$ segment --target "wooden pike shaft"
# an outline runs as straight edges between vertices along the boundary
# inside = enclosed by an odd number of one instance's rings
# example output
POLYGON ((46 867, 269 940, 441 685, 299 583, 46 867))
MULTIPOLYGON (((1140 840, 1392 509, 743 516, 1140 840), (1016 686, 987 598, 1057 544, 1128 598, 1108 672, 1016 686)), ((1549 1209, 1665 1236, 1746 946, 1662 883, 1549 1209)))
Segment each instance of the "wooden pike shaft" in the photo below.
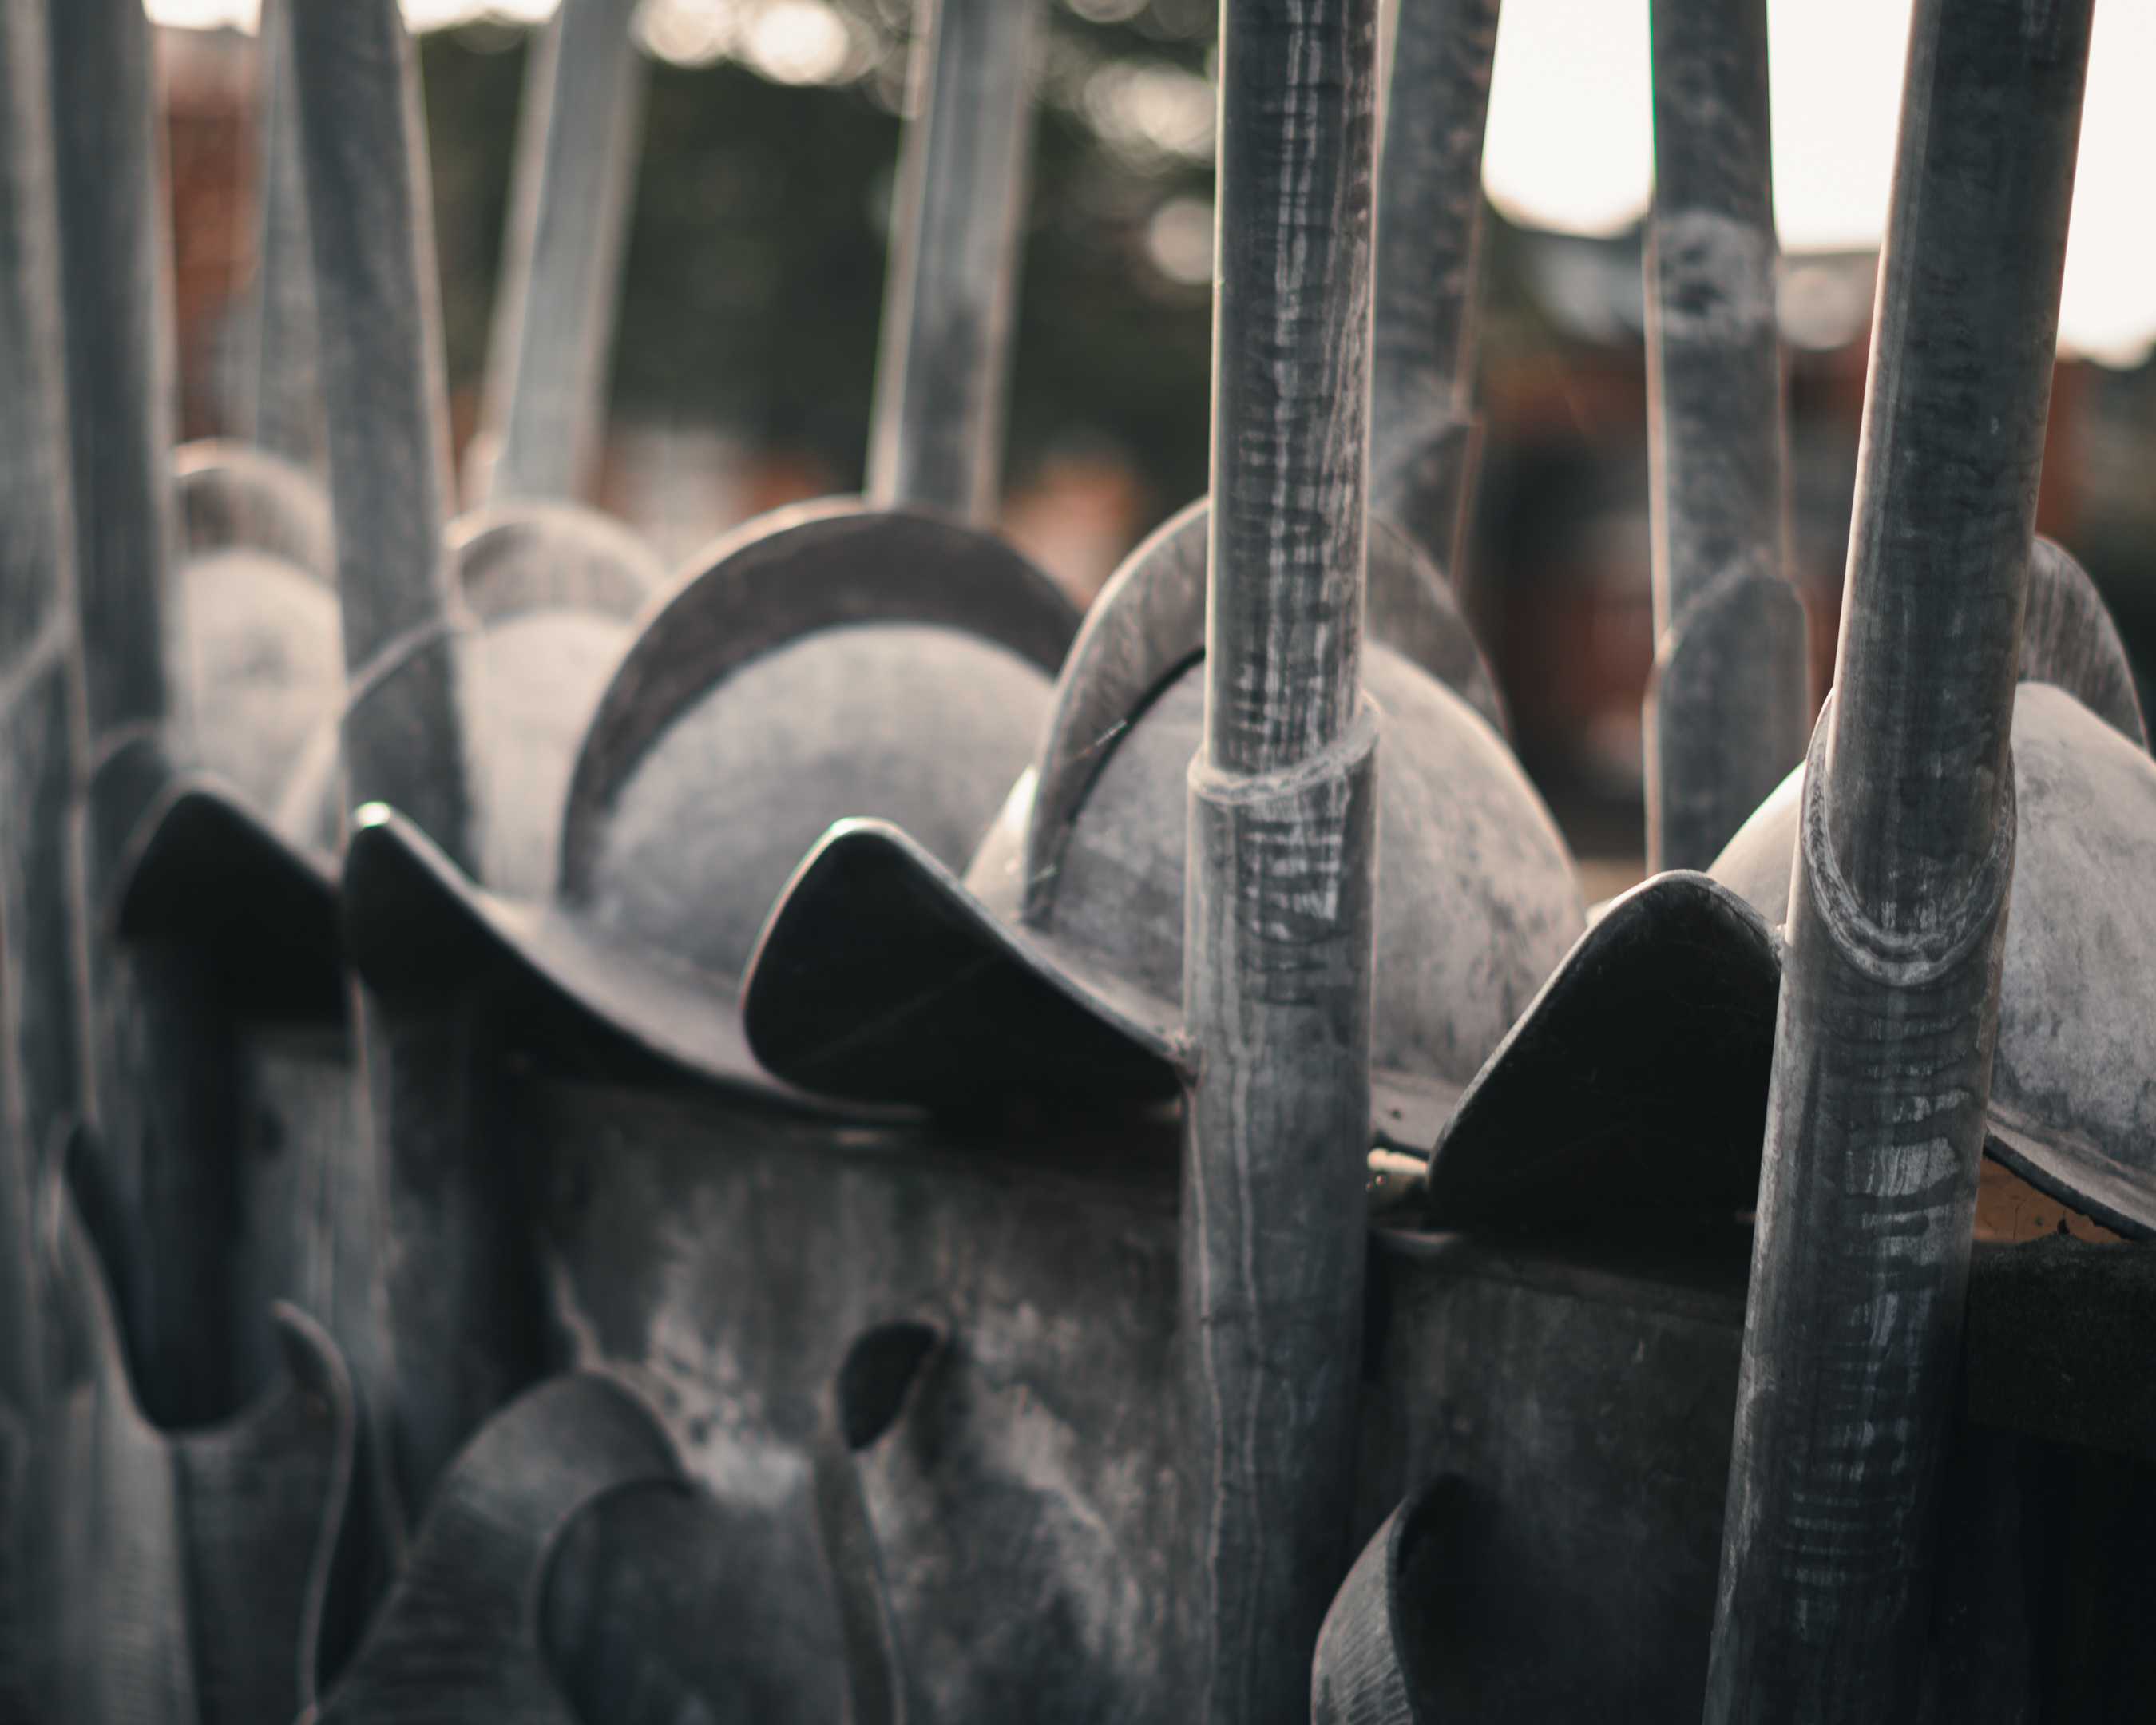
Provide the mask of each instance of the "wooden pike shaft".
POLYGON ((868 495, 880 506, 919 506, 983 522, 994 518, 999 492, 1002 426, 1007 394, 1017 271, 1032 142, 1034 55, 1042 13, 1040 0, 920 0, 924 41, 896 185, 868 473, 868 495))
POLYGON ((634 0, 566 0, 535 42, 526 84, 504 275, 490 348, 482 431, 493 444, 484 486, 485 498, 577 497, 589 486, 603 430, 608 375, 649 67, 628 33, 634 0))
POLYGON ((1214 324, 1214 439, 1205 739, 1190 773, 1185 998, 1199 1069, 1188 1108, 1181 1213, 1181 1312, 1190 1570, 1183 1594, 1192 1717, 1250 1725, 1306 1718, 1310 1664, 1325 1607, 1344 1569, 1365 1244, 1376 820, 1376 711, 1360 691, 1373 189, 1376 0, 1226 0, 1220 34, 1219 285, 1214 324))
POLYGON ((348 806, 380 800, 408 814, 469 871, 475 869, 478 845, 465 713, 465 616, 442 543, 450 470, 429 183, 413 48, 395 0, 291 0, 295 69, 306 167, 343 639, 349 684, 343 737, 348 806))
POLYGON ((228 1414, 256 1385, 234 1380, 246 1368, 236 1348, 231 1222, 236 1204, 230 1159, 213 1151, 225 1107, 210 962, 182 936, 121 947, 110 938, 109 915, 130 836, 168 776, 177 747, 173 580, 178 556, 169 458, 176 424, 167 198, 153 86, 151 30, 139 0, 73 0, 52 10, 51 54, 78 557, 77 597, 88 722, 85 942, 87 1095, 95 1127, 81 1158, 143 1409, 165 1424, 196 1424, 228 1414))
POLYGON ((2091 0, 1921 0, 1916 12, 1870 377, 1835 699, 1815 737, 1793 886, 1707 1708, 1709 1722, 1860 1722, 1913 1717, 1941 1456, 1948 1427, 1985 1115, 2014 834, 2010 731, 2090 24, 2091 0))
POLYGON ((1475 326, 1484 213, 1481 168, 1491 76, 1501 0, 1400 0, 1394 37, 1378 185, 1373 341, 1370 503, 1405 527, 1454 580, 1459 579, 1475 470, 1477 436, 1473 409, 1475 326))
POLYGON ((101 902, 113 868, 136 819, 169 771, 171 715, 169 578, 178 537, 168 457, 176 429, 167 231, 152 76, 151 29, 139 0, 71 0, 51 9, 52 74, 76 530, 78 598, 82 633, 90 769, 89 858, 92 902, 101 902))
POLYGON ((1776 301, 1777 243, 1773 211, 1766 0, 1656 0, 1651 8, 1656 184, 1646 258, 1654 603, 1659 655, 1645 712, 1649 868, 1706 868, 1755 807, 1802 758, 1809 715, 1804 610, 1787 579, 1786 435, 1776 301))
MULTIPOLYGON (((0 1397, 18 1418, 42 1413, 44 1386, 40 1230, 34 1202, 45 1160, 78 1108, 82 1090, 76 936, 80 897, 70 856, 69 821, 78 789, 82 698, 74 587, 74 519, 71 501, 46 7, 43 0, 8 0, 0 8, 0 103, 4 103, 4 155, 0 155, 0 768, 8 792, 0 800, 0 960, 8 983, 0 995, 0 1397)), ((1 1565, 13 1568, 19 1504, 0 1507, 1 1565)))
POLYGON ((228 430, 311 471, 323 465, 323 431, 311 243, 307 223, 305 179, 294 81, 293 39, 287 0, 264 0, 259 28, 262 90, 257 122, 258 247, 256 275, 237 333, 228 408, 228 430))

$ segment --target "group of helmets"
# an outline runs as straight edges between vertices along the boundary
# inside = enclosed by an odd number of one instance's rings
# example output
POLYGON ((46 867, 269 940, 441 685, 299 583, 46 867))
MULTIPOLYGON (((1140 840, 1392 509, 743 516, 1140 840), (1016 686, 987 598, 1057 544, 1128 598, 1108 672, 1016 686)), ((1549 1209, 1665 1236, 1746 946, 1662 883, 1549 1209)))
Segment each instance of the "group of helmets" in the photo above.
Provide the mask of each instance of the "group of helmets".
MULTIPOLYGON (((1082 618, 1052 581, 965 512, 986 490, 1008 316, 1016 193, 982 141, 1024 124, 1034 8, 943 0, 907 153, 881 411, 900 439, 952 435, 969 455, 942 492, 887 448, 875 496, 796 504, 736 527, 672 574, 635 531, 567 496, 506 490, 524 454, 500 424, 493 495, 449 523, 411 46, 393 0, 273 0, 264 12, 266 147, 306 167, 313 208, 266 200, 264 258, 312 283, 327 452, 218 440, 172 455, 182 550, 171 572, 177 768, 144 793, 84 921, 100 1103, 69 1149, 20 1159, 35 1216, 57 1388, 18 1415, 33 1488, 8 1496, 23 1584, 0 1594, 29 1717, 106 1722, 772 1717, 1150 1717, 1183 1709, 1176 1196, 1179 1101, 1202 1061, 1183 1005, 1190 768, 1205 726, 1209 506, 1194 502, 1132 550, 1082 618), (398 532, 441 547, 424 576, 368 585, 398 532), (906 412, 908 370, 978 382, 906 412)), ((1565 839, 1512 750, 1503 700, 1442 567, 1457 539, 1371 516, 1361 678, 1382 715, 1369 1131, 1359 1143, 1387 1225, 1520 1238, 1729 1222, 1755 1205, 1804 770, 1793 772, 1714 860, 1589 907, 1565 839)), ((2119 1235, 2156 1236, 2156 925, 2138 865, 2156 829, 2156 770, 2123 648, 2085 573, 2038 543, 2012 732, 2019 834, 1986 1149, 2023 1179, 2119 1235)), ((547 246, 617 253, 636 83, 621 0, 566 0, 535 59, 516 310, 496 339, 529 357, 547 246)), ((1326 1717, 1422 1718, 1400 1673, 1402 1512, 1347 1584, 1319 1665, 1326 1717)), ((612 286, 583 259, 578 319, 608 321, 612 286)), ((133 0, 115 0, 115 39, 146 52, 133 0)))

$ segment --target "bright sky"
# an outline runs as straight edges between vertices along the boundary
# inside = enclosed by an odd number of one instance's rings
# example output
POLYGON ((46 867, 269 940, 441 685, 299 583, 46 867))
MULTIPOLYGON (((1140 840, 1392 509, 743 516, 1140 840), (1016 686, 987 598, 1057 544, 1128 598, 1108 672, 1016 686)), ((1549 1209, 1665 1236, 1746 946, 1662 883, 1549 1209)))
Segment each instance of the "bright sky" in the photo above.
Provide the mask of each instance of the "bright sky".
MULTIPOLYGON (((1485 176, 1492 198, 1515 219, 1572 232, 1605 233, 1634 221, 1645 208, 1653 167, 1645 0, 1503 0, 1490 117, 1485 176)), ((1884 227, 1911 0, 1769 0, 1778 215, 1785 249, 1869 248, 1884 227)), ((2133 364, 2156 341, 2156 0, 2098 0, 2061 317, 2063 342, 2094 357, 2133 364)), ((421 28, 488 11, 530 18, 549 13, 557 0, 403 0, 408 16, 421 28)), ((148 0, 152 17, 177 24, 252 26, 259 0, 148 0)))
MULTIPOLYGON (((1486 181, 1493 200, 1516 220, 1584 233, 1610 232, 1636 219, 1646 205, 1653 172, 1646 0, 1506 0, 1501 17, 1486 156, 1486 181)), ((1769 0, 1777 214, 1784 248, 1792 251, 1876 246, 1884 228, 1911 0, 1769 0)), ((2156 201, 2148 187, 2156 166, 2156 6, 2148 0, 2097 0, 2061 316, 2062 341, 2093 357, 2133 364, 2156 338, 2156 201)))

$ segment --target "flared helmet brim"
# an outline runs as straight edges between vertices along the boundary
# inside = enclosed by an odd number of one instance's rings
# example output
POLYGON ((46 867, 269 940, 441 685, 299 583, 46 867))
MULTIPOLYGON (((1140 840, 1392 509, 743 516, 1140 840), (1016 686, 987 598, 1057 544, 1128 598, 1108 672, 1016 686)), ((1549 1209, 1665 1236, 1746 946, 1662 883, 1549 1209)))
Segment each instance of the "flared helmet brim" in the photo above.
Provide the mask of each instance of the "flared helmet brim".
POLYGON ((346 853, 343 884, 345 926, 354 967, 371 989, 392 1008, 416 1007, 449 998, 506 962, 639 1050, 690 1076, 793 1108, 828 1114, 831 1106, 773 1076, 749 1050, 732 981, 666 958, 572 908, 495 895, 476 885, 413 822, 378 804, 362 811, 346 853))
MULTIPOLYGON (((743 985, 743 1017, 751 1045, 772 1071, 807 1089, 861 1101, 905 1102, 943 1114, 978 1114, 1023 1096, 1091 1105, 1158 1102, 1176 1094, 1188 1072, 1190 1046, 1180 1006, 1120 978, 1069 942, 999 915, 907 834, 885 822, 848 821, 832 829, 800 866, 767 922, 743 985)), ((1455 1095, 1431 1081, 1379 1072, 1373 1081, 1373 1141, 1425 1144, 1455 1095)))
POLYGON ((332 1019, 343 1014, 345 959, 339 923, 337 880, 332 861, 277 830, 241 791, 212 775, 195 772, 169 779, 138 822, 121 864, 111 907, 112 932, 125 943, 183 934, 203 943, 237 1002, 255 1010, 332 1019))
POLYGON ((1781 970, 1779 941, 1760 913, 1738 895, 1702 874, 1673 870, 1615 898, 1568 954, 1461 1096, 1430 1155, 1426 1218, 1435 1227, 1553 1230, 1627 1220, 1728 1219, 1755 1204, 1781 970))

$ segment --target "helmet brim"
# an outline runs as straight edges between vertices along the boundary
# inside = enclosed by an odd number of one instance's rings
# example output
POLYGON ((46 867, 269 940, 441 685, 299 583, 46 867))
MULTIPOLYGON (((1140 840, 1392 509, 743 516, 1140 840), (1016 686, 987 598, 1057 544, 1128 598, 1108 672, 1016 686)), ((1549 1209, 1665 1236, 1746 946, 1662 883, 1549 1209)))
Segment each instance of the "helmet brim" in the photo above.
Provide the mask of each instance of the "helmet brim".
POLYGON ((337 880, 331 860, 278 832, 241 791, 210 774, 194 772, 170 779, 136 824, 121 865, 111 912, 114 937, 130 943, 181 933, 203 942, 238 1004, 253 1010, 327 1019, 341 1018, 344 1010, 344 952, 339 924, 337 880))
POLYGON ((1573 947, 1465 1091, 1432 1152, 1427 1178, 1427 1220, 1435 1227, 1558 1230, 1582 1224, 1730 1219, 1755 1204, 1781 973, 1779 942, 1760 913, 1736 893, 1702 874, 1677 870, 1655 877, 1616 899, 1573 947))
POLYGON ((392 809, 367 810, 347 848, 343 884, 345 927, 354 967, 370 989, 393 1009, 422 1009, 468 988, 506 962, 640 1051, 687 1074, 789 1108, 829 1114, 831 1106, 774 1076, 749 1051, 732 982, 660 955, 572 908, 493 894, 475 884, 415 824, 392 809))
MULTIPOLYGON (((906 834, 885 822, 848 821, 832 828, 798 869, 767 923, 743 983, 743 1017, 751 1045, 772 1071, 808 1090, 861 1101, 902 1102, 946 1115, 979 1114, 1023 1096, 1096 1106, 1157 1102, 1174 1096, 1189 1075, 1190 1045, 1180 1007, 1121 978, 1067 941, 998 914, 906 834)), ((1457 1095, 1436 1081, 1381 1071, 1373 1080, 1373 1138, 1382 1143, 1426 1145, 1457 1095)))

